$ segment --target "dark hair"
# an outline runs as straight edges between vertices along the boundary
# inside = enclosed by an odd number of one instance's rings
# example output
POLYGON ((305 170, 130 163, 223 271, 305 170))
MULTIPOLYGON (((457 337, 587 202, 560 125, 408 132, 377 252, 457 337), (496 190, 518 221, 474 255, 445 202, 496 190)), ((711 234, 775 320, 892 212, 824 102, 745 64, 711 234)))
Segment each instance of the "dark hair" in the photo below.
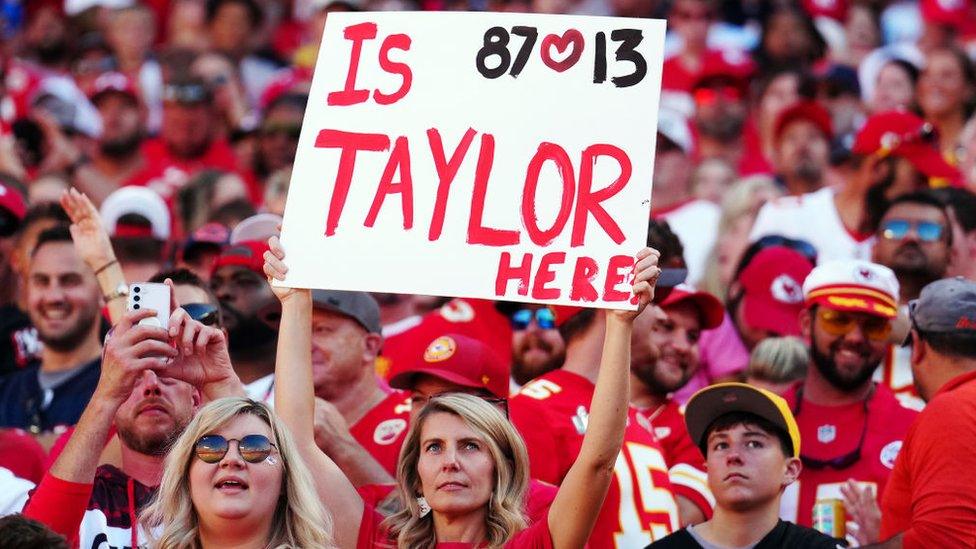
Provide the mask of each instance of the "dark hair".
POLYGON ((798 94, 801 99, 816 100, 818 83, 815 77, 809 72, 799 67, 793 66, 774 66, 756 77, 753 82, 752 95, 755 102, 758 102, 767 92, 772 83, 781 76, 792 75, 796 77, 798 81, 798 94))
POLYGON ((7 549, 67 549, 69 545, 64 537, 54 532, 42 523, 19 514, 4 515, 0 520, 0 540, 3 540, 3 546, 7 549))
POLYGON ((585 332, 593 323, 596 317, 596 310, 591 308, 585 308, 573 316, 558 327, 559 332, 564 341, 568 343, 574 338, 585 332))
POLYGON ((884 65, 892 64, 897 66, 907 73, 913 86, 917 84, 920 74, 918 67, 903 59, 897 58, 895 59, 891 59, 884 65))
POLYGON ((797 66, 808 67, 824 57, 827 51, 827 43, 815 25, 813 19, 797 4, 783 4, 775 7, 765 16, 761 22, 760 40, 756 48, 753 52, 753 57, 759 66, 797 66), (812 40, 808 51, 800 52, 800 56, 786 59, 774 58, 766 51, 766 39, 771 30, 773 22, 779 15, 789 15, 797 19, 805 32, 812 40))
MULTIPOLYGON (((113 248, 119 261, 123 263, 134 263, 141 264, 158 262, 162 260, 166 243, 155 238, 149 234, 144 236, 116 237, 111 238, 113 248)), ((151 232, 152 224, 144 215, 134 213, 128 213, 119 217, 116 224, 139 227, 151 232)))
POLYGON ((946 220, 947 225, 946 230, 948 244, 952 245, 952 229, 948 226, 950 219, 944 202, 928 188, 899 195, 885 204, 883 209, 879 211, 878 224, 893 207, 900 204, 914 204, 926 206, 938 209, 946 220))
POLYGON ((309 99, 309 95, 305 93, 295 92, 287 92, 280 95, 270 102, 264 110, 265 113, 269 112, 280 106, 288 106, 302 111, 306 110, 309 99))
POLYGON ((212 23, 221 7, 227 4, 242 4, 248 11, 249 22, 253 28, 259 27, 263 21, 263 13, 259 4, 253 0, 208 0, 206 4, 206 20, 207 24, 212 23))
POLYGON ((715 419, 706 429, 702 438, 699 442, 699 448, 707 458, 708 438, 713 432, 726 430, 739 425, 744 425, 758 428, 764 432, 778 439, 781 449, 785 456, 790 457, 794 455, 792 440, 786 432, 768 420, 750 412, 738 411, 724 414, 715 419))
POLYGON ((936 197, 947 207, 952 210, 955 215, 956 222, 960 225, 964 233, 969 233, 976 229, 976 194, 964 188, 952 187, 945 187, 931 190, 931 194, 936 197))
POLYGON ((667 221, 651 219, 648 226, 647 246, 657 249, 660 253, 659 264, 663 266, 667 266, 677 259, 682 267, 685 266, 684 253, 684 249, 679 237, 673 232, 667 221))
POLYGON ((959 66, 966 84, 966 89, 970 91, 970 95, 965 102, 963 106, 965 120, 969 118, 976 112, 976 92, 973 91, 976 86, 976 67, 965 52, 961 49, 955 46, 945 46, 930 52, 929 57, 934 53, 942 52, 949 53, 955 60, 959 66))
POLYGON ((206 293, 211 304, 216 305, 220 304, 209 285, 193 272, 185 268, 176 268, 161 271, 152 276, 148 281, 152 283, 162 283, 167 279, 171 279, 174 285, 186 285, 198 288, 206 293))
POLYGON ((31 251, 31 257, 35 256, 38 250, 44 245, 50 243, 66 242, 73 244, 73 241, 69 229, 67 225, 60 224, 44 230, 40 234, 34 247, 31 251))
POLYGON ((253 204, 248 200, 244 198, 239 198, 226 203, 212 212, 207 222, 216 222, 228 227, 234 227, 240 221, 256 214, 257 212, 253 204))
POLYGON ((963 334, 956 332, 929 332, 916 330, 922 340, 940 354, 952 357, 967 359, 976 359, 976 335, 970 334, 963 334))
POLYGON ((71 219, 63 208, 58 203, 52 202, 42 202, 32 206, 27 210, 18 230, 18 234, 22 234, 27 228, 40 221, 54 221, 60 224, 67 225, 71 223, 71 219))

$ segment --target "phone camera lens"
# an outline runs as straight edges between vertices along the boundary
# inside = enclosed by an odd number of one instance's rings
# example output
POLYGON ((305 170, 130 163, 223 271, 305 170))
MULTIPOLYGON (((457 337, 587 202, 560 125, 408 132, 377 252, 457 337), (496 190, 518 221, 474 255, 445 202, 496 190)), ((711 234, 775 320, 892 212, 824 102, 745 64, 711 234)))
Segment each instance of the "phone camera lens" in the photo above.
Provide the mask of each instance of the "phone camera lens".
POLYGON ((133 290, 135 293, 139 293, 141 289, 140 287, 136 286, 133 289, 133 290))
POLYGON ((137 302, 141 300, 140 296, 136 295, 138 296, 134 296, 133 300, 137 302))
POLYGON ((133 309, 137 310, 140 309, 140 305, 139 304, 135 304, 134 306, 133 304, 133 309))

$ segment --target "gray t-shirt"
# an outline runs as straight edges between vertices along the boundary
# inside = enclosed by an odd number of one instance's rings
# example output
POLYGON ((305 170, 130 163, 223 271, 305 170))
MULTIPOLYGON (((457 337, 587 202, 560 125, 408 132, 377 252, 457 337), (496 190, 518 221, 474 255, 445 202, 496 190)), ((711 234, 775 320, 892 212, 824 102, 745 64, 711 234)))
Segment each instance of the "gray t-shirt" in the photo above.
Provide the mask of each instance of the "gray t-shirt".
POLYGON ((693 537, 695 541, 701 545, 703 549, 752 549, 758 544, 751 544, 743 546, 733 547, 717 545, 707 541, 697 531, 694 526, 690 525, 685 530, 693 537))

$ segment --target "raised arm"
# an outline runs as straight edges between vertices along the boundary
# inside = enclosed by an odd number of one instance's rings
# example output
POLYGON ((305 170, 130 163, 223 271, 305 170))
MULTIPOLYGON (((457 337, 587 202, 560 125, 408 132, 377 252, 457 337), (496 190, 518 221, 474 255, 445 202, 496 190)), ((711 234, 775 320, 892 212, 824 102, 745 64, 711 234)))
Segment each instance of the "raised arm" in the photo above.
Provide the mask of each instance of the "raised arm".
POLYGON ((613 477, 614 466, 623 443, 629 405, 630 357, 631 334, 633 321, 652 299, 656 280, 660 273, 657 263, 659 254, 656 250, 646 248, 638 252, 633 290, 640 300, 638 311, 613 311, 606 314, 606 332, 599 373, 591 403, 587 428, 579 455, 565 477, 548 514, 548 525, 556 549, 583 547, 591 533, 613 477))
MULTIPOLYGON (((310 290, 271 286, 282 304, 275 372, 275 411, 288 427, 299 446, 302 456, 315 478, 317 492, 323 503, 333 516, 335 527, 335 538, 339 547, 356 547, 364 507, 362 499, 349 480, 332 460, 320 450, 315 441, 314 423, 315 407, 311 360, 311 335, 312 303, 310 290)), ((266 252, 264 270, 269 279, 284 280, 287 269, 283 261, 284 252, 276 236, 269 240, 270 251, 266 252)))

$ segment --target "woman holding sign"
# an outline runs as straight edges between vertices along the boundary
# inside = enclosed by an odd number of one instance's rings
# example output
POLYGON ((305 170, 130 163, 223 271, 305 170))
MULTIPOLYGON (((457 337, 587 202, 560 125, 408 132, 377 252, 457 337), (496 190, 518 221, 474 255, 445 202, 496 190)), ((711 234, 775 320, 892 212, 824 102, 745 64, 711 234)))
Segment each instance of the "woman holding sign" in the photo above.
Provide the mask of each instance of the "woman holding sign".
MULTIPOLYGON (((311 367, 311 294, 310 290, 273 287, 282 304, 276 372, 276 410, 293 434, 314 476, 318 493, 335 518, 335 539, 340 547, 371 547, 432 548, 440 546, 510 548, 579 548, 585 545, 608 489, 624 436, 629 394, 630 339, 633 320, 652 298, 659 271, 658 252, 647 247, 637 254, 633 292, 640 297, 638 311, 609 311, 601 365, 582 449, 560 488, 545 520, 528 526, 522 510, 529 474, 527 454, 520 435, 498 409, 476 397, 454 394, 433 397, 415 419, 402 449, 397 470, 397 495, 400 511, 385 520, 363 501, 339 468, 315 445, 313 433, 314 400, 311 367)), ((263 268, 270 279, 283 280, 287 269, 279 240, 272 236, 263 268)))

